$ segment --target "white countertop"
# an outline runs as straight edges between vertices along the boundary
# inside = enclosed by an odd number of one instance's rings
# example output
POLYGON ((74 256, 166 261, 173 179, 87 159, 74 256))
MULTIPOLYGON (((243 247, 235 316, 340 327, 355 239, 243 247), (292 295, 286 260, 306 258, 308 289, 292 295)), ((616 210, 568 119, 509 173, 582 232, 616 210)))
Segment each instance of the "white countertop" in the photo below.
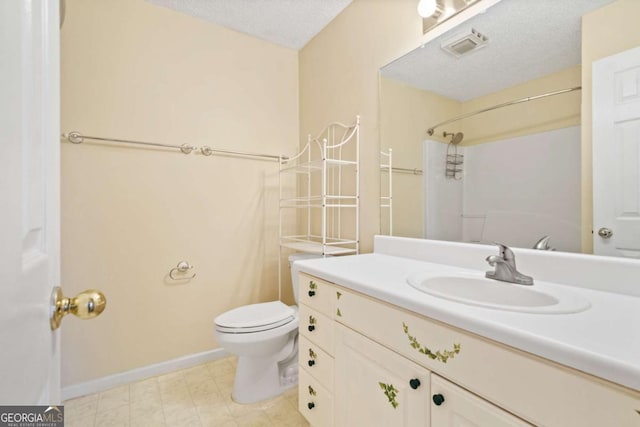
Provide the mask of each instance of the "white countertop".
POLYGON ((573 286, 557 285, 565 290, 579 295, 590 301, 591 307, 585 311, 572 314, 531 314, 484 308, 451 301, 426 294, 407 284, 406 279, 410 274, 437 267, 442 268, 444 272, 466 270, 461 267, 456 267, 396 256, 375 253, 371 254, 300 261, 295 264, 299 270, 345 287, 476 334, 630 388, 640 392, 640 297, 573 286))

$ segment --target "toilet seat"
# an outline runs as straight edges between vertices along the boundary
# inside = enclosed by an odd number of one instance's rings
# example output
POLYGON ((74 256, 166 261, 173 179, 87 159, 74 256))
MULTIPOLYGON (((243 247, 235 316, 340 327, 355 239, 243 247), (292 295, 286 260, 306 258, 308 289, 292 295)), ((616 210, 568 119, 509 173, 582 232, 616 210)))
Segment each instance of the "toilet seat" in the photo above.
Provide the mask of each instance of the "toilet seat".
POLYGON ((222 314, 215 319, 215 328, 218 332, 239 334, 266 331, 272 329, 285 325, 291 322, 295 319, 296 313, 295 309, 286 305, 279 301, 272 301, 272 302, 253 304, 240 307, 229 311, 222 314))

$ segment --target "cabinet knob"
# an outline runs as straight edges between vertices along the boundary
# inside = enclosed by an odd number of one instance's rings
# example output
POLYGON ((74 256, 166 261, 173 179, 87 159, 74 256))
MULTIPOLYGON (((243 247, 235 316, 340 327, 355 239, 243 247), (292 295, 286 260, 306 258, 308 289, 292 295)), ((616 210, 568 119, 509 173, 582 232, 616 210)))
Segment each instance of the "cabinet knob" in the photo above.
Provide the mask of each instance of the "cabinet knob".
POLYGON ((309 360, 308 362, 308 366, 311 367, 315 365, 315 361, 313 360, 309 360))
POLYGON ((309 297, 311 297, 315 296, 316 292, 313 290, 309 290, 308 293, 309 297))
POLYGON ((421 383, 419 379, 415 378, 416 379, 411 379, 409 382, 410 387, 415 390, 416 389, 421 385, 421 383))
POLYGON ((315 330, 315 326, 313 325, 309 325, 308 327, 308 331, 311 332, 313 332, 315 330))
POLYGON ((444 396, 441 394, 434 394, 432 397, 432 399, 434 403, 436 406, 440 406, 445 400, 444 396))
POLYGON ((308 409, 311 410, 315 407, 315 404, 313 402, 309 402, 307 405, 308 409))

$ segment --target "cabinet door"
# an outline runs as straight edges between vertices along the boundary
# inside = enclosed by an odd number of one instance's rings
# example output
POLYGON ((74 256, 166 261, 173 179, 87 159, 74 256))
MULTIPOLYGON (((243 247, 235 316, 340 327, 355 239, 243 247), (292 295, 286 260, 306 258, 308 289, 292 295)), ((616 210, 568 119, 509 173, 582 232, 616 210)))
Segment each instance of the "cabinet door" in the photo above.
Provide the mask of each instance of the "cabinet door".
POLYGON ((511 427, 515 426, 522 427, 531 425, 454 384, 432 373, 431 378, 431 427, 511 427))
POLYGON ((341 325, 336 325, 334 404, 336 427, 367 426, 399 427, 404 426, 428 426, 429 418, 429 371, 390 350, 341 325))

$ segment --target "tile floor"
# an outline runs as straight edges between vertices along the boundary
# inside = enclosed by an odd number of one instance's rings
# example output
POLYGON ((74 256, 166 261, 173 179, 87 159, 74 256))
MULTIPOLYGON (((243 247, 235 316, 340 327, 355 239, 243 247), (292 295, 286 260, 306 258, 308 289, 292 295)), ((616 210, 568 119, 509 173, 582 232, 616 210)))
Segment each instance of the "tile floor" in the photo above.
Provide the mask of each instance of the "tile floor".
POLYGON ((309 426, 297 409, 297 388, 292 389, 282 396, 260 403, 248 405, 241 405, 232 401, 231 396, 235 366, 235 357, 229 357, 171 373, 122 386, 100 393, 65 401, 65 427, 141 426, 198 427, 264 426, 268 427, 309 426))

